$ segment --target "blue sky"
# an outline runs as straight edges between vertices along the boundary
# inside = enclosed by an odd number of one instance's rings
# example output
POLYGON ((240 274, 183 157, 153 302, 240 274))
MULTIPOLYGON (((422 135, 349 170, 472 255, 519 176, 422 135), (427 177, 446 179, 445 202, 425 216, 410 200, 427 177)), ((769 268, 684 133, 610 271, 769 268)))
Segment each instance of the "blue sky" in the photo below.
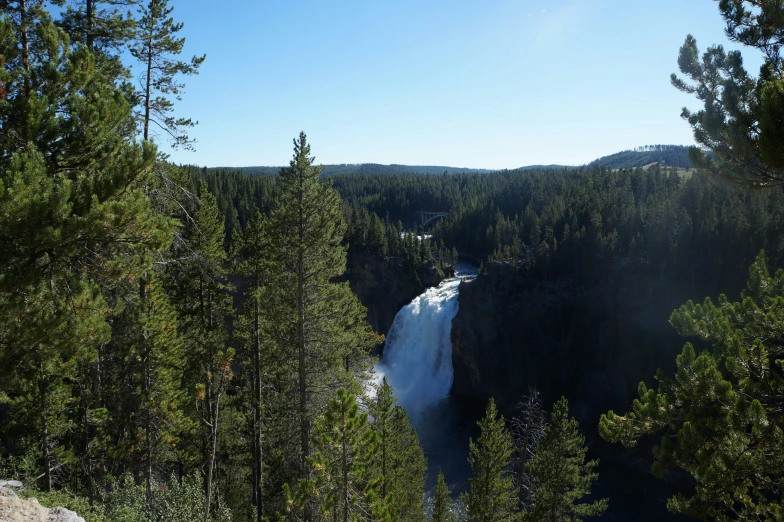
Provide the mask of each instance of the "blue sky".
MULTIPOLYGON (((371 1, 227 0, 172 0, 175 19, 185 23, 186 54, 207 53, 200 75, 186 79, 186 92, 176 111, 201 122, 190 134, 198 140, 196 152, 172 151, 174 162, 211 166, 283 165, 291 159, 293 138, 304 129, 319 163, 391 163, 486 168, 510 168, 533 164, 581 164, 607 154, 645 144, 693 144, 690 126, 678 117, 682 106, 696 106, 694 100, 670 86, 669 74, 676 71, 677 51, 688 33, 694 34, 701 48, 717 43, 736 49, 725 36, 715 0, 509 0, 464 1, 422 0, 371 1)), ((750 66, 758 67, 757 57, 746 51, 750 66)))

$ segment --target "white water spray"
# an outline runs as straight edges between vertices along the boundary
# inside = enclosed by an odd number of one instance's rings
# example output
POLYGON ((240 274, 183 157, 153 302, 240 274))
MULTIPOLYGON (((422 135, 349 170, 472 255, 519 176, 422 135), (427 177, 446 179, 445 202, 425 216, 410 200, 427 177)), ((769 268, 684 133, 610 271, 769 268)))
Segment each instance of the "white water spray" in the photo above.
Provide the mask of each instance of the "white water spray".
POLYGON ((383 358, 376 369, 377 381, 386 376, 401 404, 413 416, 447 397, 453 380, 451 333, 451 323, 458 310, 458 287, 463 278, 476 276, 476 270, 470 265, 458 264, 456 276, 445 280, 437 287, 429 289, 399 311, 388 334, 383 358))

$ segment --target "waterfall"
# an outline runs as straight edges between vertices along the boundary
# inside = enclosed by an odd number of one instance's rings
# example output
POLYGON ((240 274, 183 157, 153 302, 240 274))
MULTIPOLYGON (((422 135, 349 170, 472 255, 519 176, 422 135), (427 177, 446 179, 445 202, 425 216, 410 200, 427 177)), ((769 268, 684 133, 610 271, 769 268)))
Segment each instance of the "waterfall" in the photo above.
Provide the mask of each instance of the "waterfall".
POLYGON ((388 334, 383 358, 376 369, 376 376, 378 380, 386 376, 401 404, 414 417, 420 412, 447 397, 453 380, 451 333, 451 323, 458 310, 458 287, 464 277, 477 275, 475 268, 469 265, 458 264, 455 277, 444 280, 438 287, 428 289, 399 311, 388 334))

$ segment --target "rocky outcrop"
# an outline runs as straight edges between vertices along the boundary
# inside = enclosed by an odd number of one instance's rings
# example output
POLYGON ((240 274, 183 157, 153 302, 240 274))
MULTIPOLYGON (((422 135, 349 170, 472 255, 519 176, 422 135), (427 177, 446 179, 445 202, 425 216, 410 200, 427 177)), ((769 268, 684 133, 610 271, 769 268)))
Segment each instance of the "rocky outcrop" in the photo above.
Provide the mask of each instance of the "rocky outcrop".
POLYGON ((85 522, 85 520, 72 511, 61 507, 47 508, 41 506, 36 498, 21 499, 12 488, 17 485, 0 480, 0 521, 5 522, 85 522))
POLYGON ((386 335, 391 327, 397 312, 429 287, 436 286, 453 271, 441 272, 432 266, 414 273, 405 269, 399 261, 393 258, 382 260, 375 256, 360 252, 350 254, 346 276, 352 289, 368 311, 368 321, 376 332, 386 335))
POLYGON ((569 400, 571 412, 581 421, 595 426, 601 413, 611 409, 625 412, 637 394, 638 383, 643 380, 651 384, 657 368, 673 371, 675 357, 684 343, 667 323, 670 312, 691 297, 675 291, 667 284, 624 272, 622 268, 607 271, 611 276, 589 285, 579 284, 568 278, 553 279, 531 278, 505 264, 496 263, 474 281, 460 284, 459 311, 453 321, 452 332, 454 379, 452 394, 483 400, 491 396, 509 408, 531 386, 537 387, 549 403, 564 394, 569 400))

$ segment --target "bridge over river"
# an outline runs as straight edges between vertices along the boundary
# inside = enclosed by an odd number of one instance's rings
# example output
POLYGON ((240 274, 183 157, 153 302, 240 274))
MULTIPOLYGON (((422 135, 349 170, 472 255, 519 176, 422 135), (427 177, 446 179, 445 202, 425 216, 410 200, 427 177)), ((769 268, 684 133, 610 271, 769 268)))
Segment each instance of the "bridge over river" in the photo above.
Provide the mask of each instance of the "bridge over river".
POLYGON ((448 216, 448 212, 422 211, 418 211, 414 213, 418 218, 421 226, 426 226, 435 220, 439 218, 443 218, 448 216))

